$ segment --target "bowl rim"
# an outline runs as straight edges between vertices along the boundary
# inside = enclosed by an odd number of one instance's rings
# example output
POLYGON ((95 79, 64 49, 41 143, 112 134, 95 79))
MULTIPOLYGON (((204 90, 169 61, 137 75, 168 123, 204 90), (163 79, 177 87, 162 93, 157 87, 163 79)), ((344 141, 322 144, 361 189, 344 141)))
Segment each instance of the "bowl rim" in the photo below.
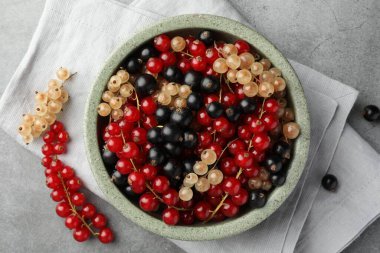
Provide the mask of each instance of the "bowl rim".
POLYGON ((247 230, 257 225, 274 213, 292 192, 297 184, 305 167, 308 153, 310 138, 310 124, 309 115, 303 89, 295 72, 290 64, 274 45, 252 28, 230 19, 219 16, 204 14, 187 14, 167 18, 137 33, 115 50, 105 64, 99 74, 87 100, 86 104, 84 122, 84 137, 87 156, 91 170, 100 189, 108 201, 126 217, 147 230, 165 237, 182 240, 212 240, 234 235, 247 230), (271 61, 273 65, 280 68, 287 83, 288 94, 295 110, 296 122, 301 126, 301 133, 295 142, 293 153, 297 154, 291 160, 286 181, 284 185, 273 190, 264 208, 251 210, 241 216, 217 223, 205 224, 194 226, 169 226, 160 220, 139 209, 124 196, 111 181, 104 165, 99 151, 97 131, 97 121, 98 115, 95 109, 101 100, 101 95, 109 78, 123 59, 138 46, 159 34, 188 28, 201 29, 210 29, 236 36, 249 42, 271 61))

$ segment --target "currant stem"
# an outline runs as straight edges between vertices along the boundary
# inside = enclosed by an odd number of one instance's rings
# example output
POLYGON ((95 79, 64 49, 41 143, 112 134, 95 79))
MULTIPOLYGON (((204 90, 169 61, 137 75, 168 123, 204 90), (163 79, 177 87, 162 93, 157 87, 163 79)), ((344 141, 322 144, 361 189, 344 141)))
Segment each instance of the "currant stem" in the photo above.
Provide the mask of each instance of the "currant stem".
POLYGON ((264 98, 262 104, 260 111, 259 119, 261 119, 261 118, 265 111, 264 110, 264 104, 266 100, 266 98, 264 98))

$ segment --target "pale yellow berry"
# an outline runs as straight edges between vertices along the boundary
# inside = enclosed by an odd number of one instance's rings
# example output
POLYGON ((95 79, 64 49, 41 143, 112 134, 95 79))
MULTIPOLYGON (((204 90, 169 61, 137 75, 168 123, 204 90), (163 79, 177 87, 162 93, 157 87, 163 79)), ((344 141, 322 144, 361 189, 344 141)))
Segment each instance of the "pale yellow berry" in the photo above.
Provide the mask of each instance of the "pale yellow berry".
POLYGON ((110 79, 107 86, 108 88, 111 92, 115 92, 119 91, 122 81, 120 76, 116 75, 113 75, 110 79))
POLYGON ((196 173, 198 175, 203 175, 207 173, 208 169, 208 167, 206 163, 202 161, 198 161, 194 164, 193 169, 194 173, 196 173))
POLYGON ((195 185, 195 189, 199 192, 205 192, 209 190, 210 188, 210 182, 205 178, 199 178, 199 179, 195 185))
POLYGON ((157 102, 163 105, 169 105, 171 103, 172 99, 170 95, 166 92, 160 92, 157 98, 157 102))
POLYGON ((241 61, 240 68, 243 69, 249 69, 254 62, 255 62, 255 58, 254 57, 251 53, 247 52, 245 52, 239 55, 241 61))
POLYGON ((48 94, 45 92, 36 92, 35 98, 35 102, 38 104, 46 104, 48 100, 48 94))
POLYGON ((236 69, 240 67, 241 62, 241 58, 237 55, 235 54, 231 54, 233 55, 228 56, 226 60, 226 63, 228 67, 232 69, 236 69))
POLYGON ((287 100, 284 98, 279 98, 278 100, 279 106, 285 108, 287 105, 287 100))
POLYGON ((172 83, 167 83, 169 84, 165 85, 165 89, 164 89, 166 93, 170 95, 170 96, 174 96, 178 94, 179 88, 175 83, 171 82, 172 83))
POLYGON ((285 90, 286 86, 286 83, 284 79, 280 77, 275 77, 273 83, 275 90, 276 91, 281 91, 285 90))
POLYGON ((47 121, 48 125, 52 125, 56 120, 56 114, 51 112, 47 112, 44 116, 44 119, 47 121))
POLYGON ((243 93, 248 97, 253 97, 257 95, 258 91, 258 85, 254 82, 250 82, 246 84, 244 84, 243 89, 243 93))
POLYGON ((268 180, 270 176, 270 175, 269 171, 265 169, 261 169, 259 173, 259 178, 262 180, 268 180))
POLYGON ((184 50, 186 46, 186 42, 184 38, 179 36, 175 36, 177 37, 172 38, 171 43, 171 47, 175 52, 179 52, 184 50))
POLYGON ((268 191, 272 188, 272 184, 271 181, 267 180, 265 181, 263 181, 262 186, 261 188, 266 191, 268 191))
POLYGON ((266 71, 270 69, 271 65, 271 63, 268 59, 264 58, 265 59, 260 60, 260 62, 263 66, 264 71, 266 71))
POLYGON ((37 130, 41 130, 41 132, 46 130, 48 126, 47 120, 42 117, 36 117, 35 122, 34 120, 34 125, 33 125, 37 130))
POLYGON ((217 158, 216 152, 214 150, 210 149, 206 149, 202 151, 201 155, 201 159, 205 164, 210 165, 216 162, 217 158))
POLYGON ((226 60, 223 58, 218 58, 218 59, 214 61, 213 66, 213 70, 218 73, 222 74, 227 72, 228 71, 228 67, 226 63, 226 60))
POLYGON ((256 76, 260 75, 263 71, 264 70, 263 65, 259 62, 254 62, 251 66, 251 73, 256 76))
POLYGON ((22 137, 25 144, 30 144, 33 140, 34 139, 32 134, 27 134, 29 135, 23 135, 22 137))
POLYGON ((58 99, 61 95, 61 89, 59 88, 49 88, 48 91, 48 97, 53 100, 54 100, 58 99))
POLYGON ((276 77, 280 77, 282 73, 281 70, 275 67, 273 67, 268 70, 276 77))
POLYGON ((33 125, 32 127, 32 131, 31 133, 33 137, 33 138, 37 138, 41 135, 42 131, 43 131, 41 126, 33 125))
POLYGON ((192 92, 191 87, 188 85, 182 85, 179 87, 179 91, 178 94, 181 98, 185 98, 186 99, 192 92))
POLYGON ((260 76, 260 80, 263 82, 268 82, 273 83, 274 79, 274 75, 271 72, 267 71, 263 71, 261 75, 260 76))
POLYGON ((220 184, 223 180, 223 175, 222 171, 218 170, 219 169, 214 169, 209 172, 207 177, 209 182, 210 182, 211 185, 216 185, 220 184))
POLYGON ((191 188, 187 187, 182 187, 179 191, 179 198, 183 201, 190 201, 193 197, 193 192, 191 188))
POLYGON ((296 120, 295 119, 295 117, 293 109, 289 108, 285 108, 284 111, 283 118, 281 118, 285 121, 283 122, 288 122, 296 120))
POLYGON ((185 108, 187 104, 187 102, 185 98, 178 97, 174 99, 174 107, 179 108, 185 108))
POLYGON ((102 100, 105 102, 109 103, 111 99, 111 98, 115 96, 114 93, 108 90, 106 91, 104 91, 102 95, 102 100))
POLYGON ((121 86, 119 91, 121 96, 126 98, 130 97, 133 93, 134 89, 133 85, 130 83, 126 83, 121 86))
POLYGON ((297 123, 293 122, 289 122, 283 125, 283 133, 285 137, 289 139, 293 139, 297 138, 300 132, 300 127, 297 123))
POLYGON ((47 108, 48 106, 48 111, 52 113, 59 113, 62 109, 62 103, 58 101, 52 100, 51 101, 50 100, 48 104, 47 108))
POLYGON ((68 69, 63 67, 61 67, 57 70, 56 74, 58 78, 58 79, 62 80, 66 80, 70 77, 70 73, 68 69))
POLYGON ((32 130, 30 125, 25 124, 21 124, 18 128, 18 131, 20 135, 27 135, 31 134, 31 132, 32 130))
POLYGON ((259 86, 258 93, 260 96, 266 98, 272 96, 274 92, 274 88, 273 84, 272 84, 268 82, 262 82, 259 86))
POLYGON ((117 96, 113 97, 110 100, 109 104, 112 109, 117 109, 121 108, 122 104, 122 99, 119 97, 115 97, 117 96))
POLYGON ((34 110, 36 115, 39 116, 43 116, 47 113, 48 109, 49 108, 45 105, 47 104, 38 104, 35 106, 35 110, 34 110))
POLYGON ((123 117, 123 113, 122 109, 114 109, 113 111, 112 109, 111 116, 114 121, 117 121, 123 117))
POLYGON ((186 175, 183 182, 183 185, 187 187, 192 187, 198 180, 198 175, 194 173, 190 173, 186 175))
POLYGON ((108 103, 100 103, 97 108, 98 113, 99 115, 104 117, 109 115, 111 112, 111 108, 108 103))
POLYGON ((235 83, 237 82, 236 73, 237 75, 237 70, 231 69, 230 70, 229 69, 227 73, 226 76, 227 74, 227 78, 231 83, 235 83))
POLYGON ((62 83, 59 81, 55 79, 50 79, 52 80, 49 80, 48 84, 48 88, 60 88, 62 87, 62 83))
POLYGON ((239 70, 236 74, 237 81, 241 84, 245 84, 251 81, 252 80, 252 76, 251 72, 246 69, 241 69, 243 70, 239 70))
POLYGON ((250 178, 248 181, 248 187, 252 190, 262 189, 261 188, 262 184, 262 180, 259 178, 257 178, 253 177, 254 178, 250 178))
POLYGON ((118 76, 121 78, 122 83, 124 83, 128 81, 130 77, 129 73, 125 70, 121 69, 123 70, 118 70, 116 74, 118 76))
POLYGON ((23 117, 23 124, 31 126, 33 123, 35 119, 35 117, 31 114, 24 114, 23 117))
POLYGON ((56 100, 64 104, 65 103, 69 100, 69 95, 67 91, 63 88, 61 88, 61 94, 60 98, 59 98, 56 100))
POLYGON ((223 57, 227 58, 229 56, 233 54, 238 54, 238 49, 232 44, 225 44, 222 49, 222 53, 223 57))

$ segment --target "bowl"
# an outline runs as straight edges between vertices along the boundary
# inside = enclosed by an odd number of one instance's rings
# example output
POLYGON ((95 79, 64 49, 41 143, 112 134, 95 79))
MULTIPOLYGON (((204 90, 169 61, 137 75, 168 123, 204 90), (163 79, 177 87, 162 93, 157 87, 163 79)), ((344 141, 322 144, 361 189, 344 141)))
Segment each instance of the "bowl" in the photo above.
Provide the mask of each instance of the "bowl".
POLYGON ((165 237, 182 240, 207 240, 218 239, 240 233, 254 227, 274 213, 288 197, 297 184, 304 169, 308 153, 310 134, 309 115, 303 90, 295 72, 284 56, 276 49, 274 45, 253 29, 235 21, 219 16, 194 14, 196 15, 183 15, 168 18, 138 33, 119 47, 106 62, 91 90, 86 106, 85 115, 85 144, 88 158, 92 172, 100 188, 107 200, 125 216, 145 229, 165 237), (237 217, 228 219, 222 222, 216 223, 199 224, 190 226, 169 226, 159 219, 141 210, 125 197, 111 181, 101 158, 98 141, 98 116, 96 108, 101 100, 101 96, 108 81, 124 58, 130 54, 135 49, 147 41, 162 33, 184 35, 190 33, 194 34, 203 29, 209 29, 217 32, 219 37, 229 41, 244 39, 272 62, 274 66, 282 70, 283 77, 287 83, 288 98, 294 109, 296 121, 301 126, 301 134, 296 140, 293 149, 293 156, 289 166, 286 182, 283 186, 275 188, 268 198, 268 202, 263 208, 250 210, 237 217))

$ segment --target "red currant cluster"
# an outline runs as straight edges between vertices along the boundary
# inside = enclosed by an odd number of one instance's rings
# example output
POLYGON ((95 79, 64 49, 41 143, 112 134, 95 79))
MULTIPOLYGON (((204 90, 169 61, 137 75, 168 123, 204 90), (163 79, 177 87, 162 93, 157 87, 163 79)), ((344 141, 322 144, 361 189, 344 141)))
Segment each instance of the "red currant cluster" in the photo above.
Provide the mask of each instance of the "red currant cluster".
POLYGON ((69 135, 64 128, 63 124, 59 121, 55 121, 47 132, 43 136, 44 145, 42 146, 41 150, 44 155, 41 162, 45 168, 46 184, 52 191, 50 195, 53 201, 59 202, 56 207, 56 211, 57 215, 65 219, 65 223, 66 227, 73 231, 73 238, 79 242, 86 241, 92 235, 96 237, 103 243, 109 243, 113 241, 113 233, 107 226, 107 218, 101 213, 97 213, 94 205, 86 202, 86 198, 84 194, 79 191, 82 185, 81 180, 76 176, 74 171, 71 167, 64 164, 57 156, 66 152, 66 145, 69 139, 69 135), (98 232, 94 231, 98 228, 98 232))
POLYGON ((137 202, 142 210, 161 216, 162 220, 169 225, 180 223, 187 225, 193 224, 196 220, 206 222, 211 220, 218 221, 237 215, 241 207, 260 208, 264 206, 268 196, 274 187, 283 185, 286 178, 287 163, 291 157, 291 141, 298 136, 300 131, 298 124, 294 122, 293 108, 287 107, 286 84, 279 69, 271 66, 270 61, 257 54, 246 41, 239 40, 232 44, 215 40, 216 33, 209 31, 202 31, 196 38, 191 36, 185 38, 178 36, 171 38, 164 34, 155 37, 152 44, 143 45, 121 63, 121 70, 111 77, 103 96, 103 102, 109 102, 111 98, 118 103, 110 103, 110 109, 103 103, 98 106, 99 116, 112 116, 99 125, 103 135, 104 147, 102 151, 103 160, 113 181, 128 198, 137 202), (111 110, 118 110, 117 117, 113 117, 111 110), (121 91, 123 86, 128 86, 128 92, 121 91), (121 71, 125 78, 121 78, 121 71))

